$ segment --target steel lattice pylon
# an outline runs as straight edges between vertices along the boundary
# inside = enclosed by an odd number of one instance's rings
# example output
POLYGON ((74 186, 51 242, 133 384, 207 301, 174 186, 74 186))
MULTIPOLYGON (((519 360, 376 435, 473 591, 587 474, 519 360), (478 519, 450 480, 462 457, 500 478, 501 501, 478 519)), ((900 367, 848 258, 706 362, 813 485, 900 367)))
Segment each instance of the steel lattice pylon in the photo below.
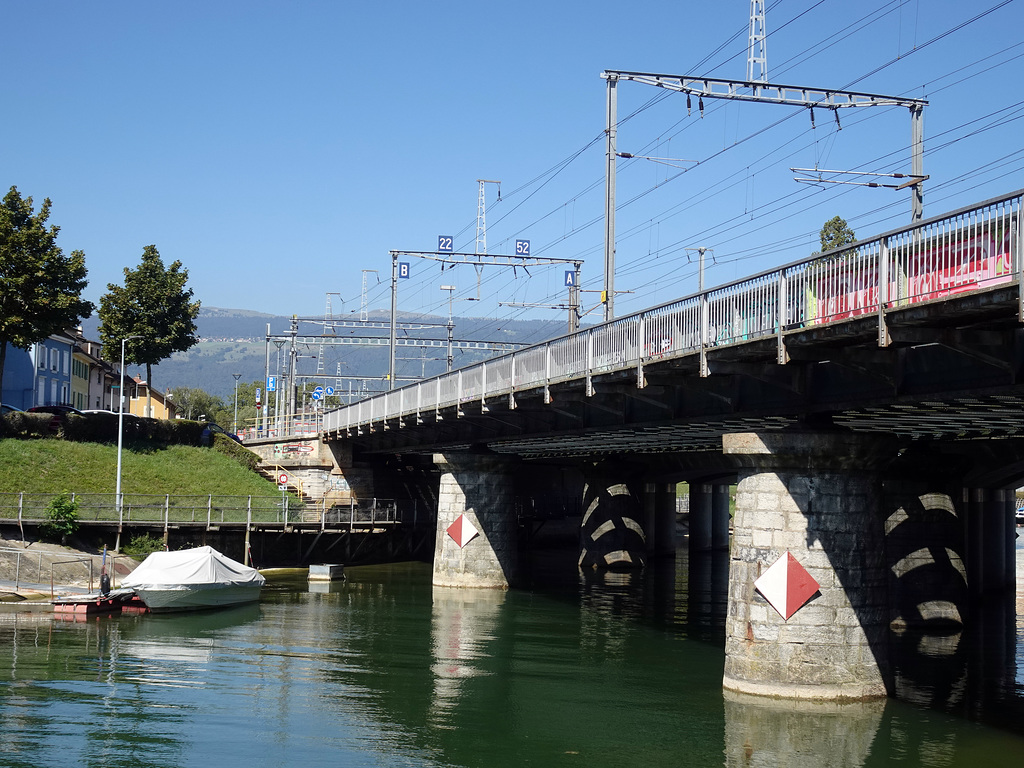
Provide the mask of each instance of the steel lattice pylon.
POLYGON ((751 0, 748 45, 747 70, 746 78, 748 82, 768 82, 767 69, 766 49, 765 12, 763 0, 751 0), (754 75, 759 64, 760 72, 754 75))

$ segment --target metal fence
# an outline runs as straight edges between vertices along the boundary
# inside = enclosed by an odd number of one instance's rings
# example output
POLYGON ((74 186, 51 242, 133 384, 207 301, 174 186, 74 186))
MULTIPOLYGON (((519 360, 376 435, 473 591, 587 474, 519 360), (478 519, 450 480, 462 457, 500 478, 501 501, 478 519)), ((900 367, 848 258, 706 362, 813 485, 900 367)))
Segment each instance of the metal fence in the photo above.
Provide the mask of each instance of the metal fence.
MULTIPOLYGON (((119 513, 114 494, 67 494, 76 506, 77 519, 83 523, 97 522, 162 526, 189 524, 211 527, 227 524, 241 525, 318 523, 323 527, 361 527, 379 524, 416 524, 427 521, 427 516, 411 501, 375 498, 330 508, 326 512, 310 510, 307 506, 292 504, 288 495, 272 497, 245 496, 124 494, 122 507, 119 513)), ((62 494, 24 493, 0 493, 0 523, 19 524, 39 524, 48 521, 50 504, 62 494)))
MULTIPOLYGON (((785 362, 784 335, 789 331, 874 315, 878 318, 879 344, 885 344, 885 312, 913 304, 1022 281, 1022 190, 907 227, 896 230, 596 326, 330 411, 324 415, 324 431, 338 433, 385 421, 496 398, 508 398, 509 407, 515 407, 515 393, 542 388, 547 402, 549 385, 572 379, 584 379, 587 395, 593 394, 591 377, 609 372, 635 370, 638 384, 642 385, 645 365, 654 361, 700 354, 702 375, 706 375, 705 351, 773 336, 777 341, 779 362, 785 362)), ((1018 311, 1024 321, 1024 302, 1018 311)))
POLYGON ((421 509, 415 500, 378 499, 374 498, 360 503, 353 500, 347 505, 336 505, 329 508, 322 516, 325 524, 341 527, 359 528, 366 527, 375 528, 379 526, 392 527, 399 525, 410 525, 414 527, 432 522, 431 518, 421 509))

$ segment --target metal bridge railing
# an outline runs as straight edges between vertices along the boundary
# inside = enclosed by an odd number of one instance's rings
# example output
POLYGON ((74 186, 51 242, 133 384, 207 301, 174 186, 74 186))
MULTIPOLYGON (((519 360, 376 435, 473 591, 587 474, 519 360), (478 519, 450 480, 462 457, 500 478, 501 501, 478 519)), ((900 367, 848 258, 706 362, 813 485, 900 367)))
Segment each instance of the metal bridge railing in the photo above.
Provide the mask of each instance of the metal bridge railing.
MULTIPOLYGON (((777 338, 779 362, 785 362, 784 335, 787 331, 838 322, 872 314, 878 317, 880 346, 886 344, 885 312, 915 303, 943 299, 962 292, 983 290, 1003 284, 1024 283, 1022 204, 1023 190, 820 254, 596 326, 327 412, 323 422, 325 433, 344 432, 432 410, 505 396, 515 408, 515 393, 542 388, 571 379, 585 379, 587 395, 592 394, 591 376, 635 369, 638 384, 643 383, 643 366, 650 361, 701 354, 701 374, 705 375, 704 354, 707 350, 773 336, 777 338)), ((1024 322, 1024 291, 1020 291, 1018 313, 1024 322)))

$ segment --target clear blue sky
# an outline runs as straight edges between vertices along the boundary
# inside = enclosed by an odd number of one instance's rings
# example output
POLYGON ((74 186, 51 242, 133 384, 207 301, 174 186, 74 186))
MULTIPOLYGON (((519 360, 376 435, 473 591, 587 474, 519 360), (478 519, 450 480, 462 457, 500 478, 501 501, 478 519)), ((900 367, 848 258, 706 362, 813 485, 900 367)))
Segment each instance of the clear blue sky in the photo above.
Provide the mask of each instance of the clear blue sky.
MULTIPOLYGON (((180 258, 203 305, 302 315, 322 315, 330 291, 335 315, 359 311, 362 269, 390 278, 389 250, 434 250, 438 234, 456 234, 456 249, 474 251, 479 178, 501 180, 487 189, 488 250, 511 254, 515 238, 530 239, 535 255, 584 259, 584 289, 601 288, 605 85, 599 74, 606 68, 745 79, 749 0, 710 3, 408 2, 55 2, 5 3, 0 39, 5 60, 2 183, 36 199, 50 198, 63 249, 86 251, 92 301, 139 262, 144 245, 155 243, 167 263, 180 258)), ((714 101, 687 117, 685 97, 625 82, 619 87, 619 151, 704 162, 686 173, 651 161, 620 162, 617 271, 618 315, 695 291, 697 275, 685 249, 702 246, 714 249, 706 280, 710 286, 811 254, 822 223, 838 213, 863 237, 909 222, 909 193, 847 186, 797 184, 790 166, 909 173, 910 122, 906 109, 843 110, 841 132, 823 110, 813 131, 805 109, 714 101)), ((878 0, 768 0, 767 55, 771 82, 928 98, 925 119, 926 217, 1024 186, 1022 1, 878 0)), ((499 306, 499 302, 563 303, 562 268, 483 272, 480 303, 455 305, 456 315, 563 318, 563 312, 499 306)), ((442 275, 437 264, 414 260, 411 279, 402 283, 400 310, 447 313, 446 283, 457 285, 456 300, 477 296, 477 274, 465 265, 442 275)), ((388 307, 387 285, 370 274, 370 307, 388 307)))

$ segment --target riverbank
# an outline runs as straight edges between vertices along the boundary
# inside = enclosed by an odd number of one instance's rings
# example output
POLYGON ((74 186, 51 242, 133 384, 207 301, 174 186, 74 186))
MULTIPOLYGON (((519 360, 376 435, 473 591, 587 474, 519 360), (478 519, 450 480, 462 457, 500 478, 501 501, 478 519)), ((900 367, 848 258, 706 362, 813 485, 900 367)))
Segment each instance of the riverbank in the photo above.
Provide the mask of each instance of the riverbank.
MULTIPOLYGON (((104 561, 103 552, 87 548, 79 542, 71 542, 75 547, 34 540, 25 540, 4 530, 0 534, 0 604, 8 608, 31 601, 46 600, 52 595, 65 595, 85 592, 98 589, 104 561)), ((115 584, 138 565, 138 561, 121 555, 114 558, 109 552, 106 557, 107 570, 115 584)))

